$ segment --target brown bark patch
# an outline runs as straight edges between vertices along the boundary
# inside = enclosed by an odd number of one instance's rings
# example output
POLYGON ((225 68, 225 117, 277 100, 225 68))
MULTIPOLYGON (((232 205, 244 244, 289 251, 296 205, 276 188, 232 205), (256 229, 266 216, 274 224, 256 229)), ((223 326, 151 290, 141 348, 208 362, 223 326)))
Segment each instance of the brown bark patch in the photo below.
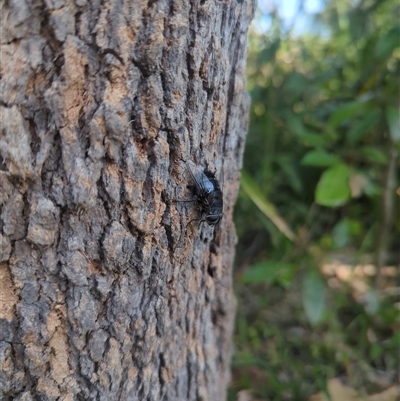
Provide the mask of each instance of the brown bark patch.
POLYGON ((9 321, 12 321, 15 314, 15 307, 18 301, 18 297, 15 293, 9 269, 7 263, 0 263, 0 319, 5 319, 9 321))

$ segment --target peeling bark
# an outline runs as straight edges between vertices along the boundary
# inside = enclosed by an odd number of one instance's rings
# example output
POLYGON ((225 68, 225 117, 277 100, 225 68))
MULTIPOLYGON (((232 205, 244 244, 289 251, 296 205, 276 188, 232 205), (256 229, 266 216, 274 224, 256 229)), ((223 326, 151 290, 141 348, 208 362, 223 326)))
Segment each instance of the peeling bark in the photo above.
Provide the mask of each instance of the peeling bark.
POLYGON ((43 2, 28 0, 1 3, 0 160, 0 325, 1 400, 224 400, 228 381, 234 307, 231 274, 236 237, 232 219, 233 205, 237 196, 249 101, 245 89, 244 67, 247 29, 254 12, 254 1, 120 1, 50 0, 43 2), (180 235, 190 219, 199 215, 194 204, 174 201, 190 199, 189 178, 184 159, 215 169, 224 193, 224 217, 217 227, 190 225, 184 235, 180 235))

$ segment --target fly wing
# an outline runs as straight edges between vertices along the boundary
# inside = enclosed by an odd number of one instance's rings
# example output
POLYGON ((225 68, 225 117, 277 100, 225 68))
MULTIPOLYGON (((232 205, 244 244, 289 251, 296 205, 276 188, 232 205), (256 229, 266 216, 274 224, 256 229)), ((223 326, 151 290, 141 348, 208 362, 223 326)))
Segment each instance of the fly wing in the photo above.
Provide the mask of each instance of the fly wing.
POLYGON ((209 192, 213 191, 214 187, 212 183, 209 178, 205 175, 203 169, 191 161, 189 159, 186 163, 191 176, 198 190, 201 192, 209 193, 209 192))
POLYGON ((194 181, 196 181, 196 176, 198 176, 202 171, 200 167, 190 160, 187 160, 186 163, 187 166, 191 176, 194 181))

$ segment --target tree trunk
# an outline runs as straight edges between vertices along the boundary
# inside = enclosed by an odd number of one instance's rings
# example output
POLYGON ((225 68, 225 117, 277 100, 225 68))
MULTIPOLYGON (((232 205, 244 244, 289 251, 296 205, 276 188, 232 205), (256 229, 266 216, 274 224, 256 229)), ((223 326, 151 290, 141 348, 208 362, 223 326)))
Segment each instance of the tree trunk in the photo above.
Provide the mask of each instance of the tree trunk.
POLYGON ((233 205, 237 195, 248 110, 244 73, 246 34, 254 9, 253 0, 223 1, 109 1, 20 0, 1 3, 1 53, 0 210, 1 340, 0 345, 2 400, 224 400, 228 381, 234 307, 231 273, 236 236, 232 220, 233 205), (184 230, 189 220, 200 216, 196 204, 174 202, 192 198, 185 159, 216 170, 224 195, 223 221, 217 226, 191 224, 184 230))

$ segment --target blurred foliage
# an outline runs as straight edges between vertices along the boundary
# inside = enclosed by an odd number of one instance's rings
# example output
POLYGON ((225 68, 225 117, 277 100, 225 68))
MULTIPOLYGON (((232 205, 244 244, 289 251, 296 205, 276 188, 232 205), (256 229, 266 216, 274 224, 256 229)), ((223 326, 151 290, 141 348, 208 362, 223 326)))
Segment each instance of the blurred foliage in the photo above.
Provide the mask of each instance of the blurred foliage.
POLYGON ((339 377, 365 394, 387 388, 398 379, 400 337, 398 268, 400 236, 399 168, 400 140, 399 96, 400 90, 400 5, 397 0, 337 0, 324 2, 324 9, 310 20, 310 29, 301 33, 286 30, 277 12, 271 11, 271 29, 262 34, 253 29, 249 38, 248 69, 248 88, 252 97, 251 120, 245 154, 241 190, 235 213, 239 241, 235 277, 238 306, 233 364, 233 379, 228 400, 237 400, 239 390, 250 389, 255 400, 306 400, 318 391, 327 392, 329 379, 339 377))

